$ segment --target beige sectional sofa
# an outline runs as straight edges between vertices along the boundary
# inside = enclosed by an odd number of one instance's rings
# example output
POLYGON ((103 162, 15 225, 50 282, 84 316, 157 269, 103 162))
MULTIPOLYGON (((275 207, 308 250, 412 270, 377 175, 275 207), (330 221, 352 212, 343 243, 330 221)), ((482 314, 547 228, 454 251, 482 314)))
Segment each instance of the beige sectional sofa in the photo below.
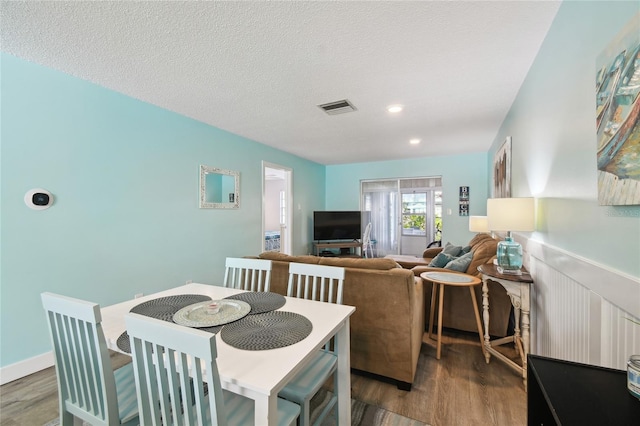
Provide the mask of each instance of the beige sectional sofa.
POLYGON ((343 301, 345 305, 355 306, 356 310, 350 320, 351 350, 351 368, 392 379, 397 382, 398 388, 409 390, 415 376, 423 336, 425 311, 423 285, 422 280, 414 275, 413 271, 401 268, 397 263, 389 259, 371 259, 304 256, 290 256, 275 252, 266 252, 259 255, 259 258, 272 260, 271 291, 286 295, 288 280, 288 266, 290 262, 296 262, 345 267, 345 277, 343 301))

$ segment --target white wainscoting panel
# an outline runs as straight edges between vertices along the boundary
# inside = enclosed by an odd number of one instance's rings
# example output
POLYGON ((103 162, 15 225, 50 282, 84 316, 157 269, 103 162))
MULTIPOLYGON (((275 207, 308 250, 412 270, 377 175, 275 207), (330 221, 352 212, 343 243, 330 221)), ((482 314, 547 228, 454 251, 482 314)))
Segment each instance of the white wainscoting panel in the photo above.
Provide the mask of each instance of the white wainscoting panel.
POLYGON ((535 306, 536 353, 541 355, 587 363, 589 362, 589 344, 591 324, 589 320, 591 316, 590 301, 590 292, 585 288, 547 265, 532 258, 530 262, 530 268, 534 277, 534 284, 532 302, 535 306))
POLYGON ((640 326, 630 321, 631 315, 603 299, 602 308, 602 366, 625 369, 628 358, 628 354, 640 354, 640 326))
POLYGON ((640 279, 614 271, 583 258, 534 240, 521 241, 526 250, 527 265, 535 282, 532 289, 532 337, 531 352, 540 355, 624 370, 630 354, 640 354, 640 325, 634 324, 630 319, 637 321, 640 316, 640 279))

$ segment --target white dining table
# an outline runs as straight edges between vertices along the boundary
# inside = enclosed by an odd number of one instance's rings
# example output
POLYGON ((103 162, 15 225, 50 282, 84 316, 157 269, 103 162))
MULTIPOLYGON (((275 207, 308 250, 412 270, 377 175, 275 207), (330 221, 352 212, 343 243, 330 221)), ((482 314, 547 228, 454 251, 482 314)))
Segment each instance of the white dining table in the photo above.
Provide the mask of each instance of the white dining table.
MULTIPOLYGON (((279 392, 312 358, 315 352, 334 336, 338 355, 337 374, 337 381, 334 385, 338 396, 338 425, 351 425, 350 350, 349 320, 356 307, 313 301, 304 299, 285 297, 286 304, 277 310, 292 312, 305 316, 312 324, 312 331, 306 338, 292 345, 280 348, 267 350, 245 350, 234 348, 221 339, 220 333, 216 334, 217 354, 217 361, 222 387, 227 390, 247 397, 255 401, 255 426, 272 426, 277 424, 277 397, 279 392)), ((135 305, 161 297, 187 294, 196 294, 209 296, 215 301, 243 291, 223 287, 205 284, 192 283, 101 308, 102 327, 109 349, 120 352, 124 352, 117 346, 117 339, 126 330, 125 316, 135 305)))

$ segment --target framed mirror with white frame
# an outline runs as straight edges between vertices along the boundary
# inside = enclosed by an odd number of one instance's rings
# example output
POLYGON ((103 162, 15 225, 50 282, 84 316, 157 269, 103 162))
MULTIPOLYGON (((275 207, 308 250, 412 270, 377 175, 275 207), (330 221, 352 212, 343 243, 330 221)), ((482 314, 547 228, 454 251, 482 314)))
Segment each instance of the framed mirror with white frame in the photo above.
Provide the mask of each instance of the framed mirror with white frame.
POLYGON ((235 209, 239 208, 239 178, 240 180, 239 172, 202 165, 201 164, 200 169, 199 200, 199 207, 207 209, 235 209))

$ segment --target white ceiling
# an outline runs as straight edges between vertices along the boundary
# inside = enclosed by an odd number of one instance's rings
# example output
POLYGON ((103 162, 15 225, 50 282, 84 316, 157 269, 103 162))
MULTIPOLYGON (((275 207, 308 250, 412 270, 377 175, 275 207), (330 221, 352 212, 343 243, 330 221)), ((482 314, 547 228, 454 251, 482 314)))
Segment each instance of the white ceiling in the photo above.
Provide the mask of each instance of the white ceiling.
POLYGON ((275 2, 254 1, 232 2, 58 2, 2 2, 0 13, 2 51, 53 68, 130 96, 322 164, 335 164, 476 152, 488 150, 533 61, 557 11, 560 1, 441 1, 339 2, 317 1, 275 2), (348 98, 358 111, 329 117, 316 105, 348 98), (403 113, 390 115, 385 106, 397 103, 405 105, 403 113), (422 143, 414 146, 408 143, 410 138, 422 138, 422 143))

